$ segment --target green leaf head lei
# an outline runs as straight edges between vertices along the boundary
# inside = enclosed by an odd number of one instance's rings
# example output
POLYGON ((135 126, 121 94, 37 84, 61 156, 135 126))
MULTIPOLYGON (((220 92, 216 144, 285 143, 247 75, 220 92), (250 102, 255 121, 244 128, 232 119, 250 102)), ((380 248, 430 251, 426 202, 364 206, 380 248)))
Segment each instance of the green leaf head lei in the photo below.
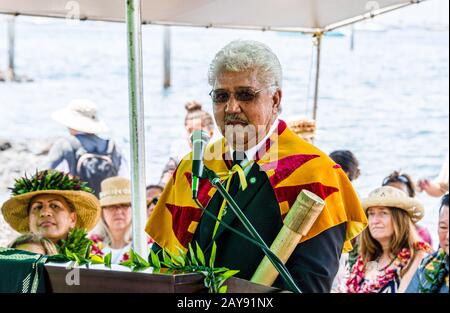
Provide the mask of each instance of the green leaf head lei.
POLYGON ((13 196, 17 196, 36 191, 47 190, 59 190, 80 191, 84 191, 89 193, 93 193, 93 190, 88 186, 86 182, 81 181, 78 177, 72 177, 66 173, 54 170, 46 170, 42 171, 36 171, 36 174, 29 179, 25 173, 24 177, 15 180, 14 187, 10 188, 13 196))

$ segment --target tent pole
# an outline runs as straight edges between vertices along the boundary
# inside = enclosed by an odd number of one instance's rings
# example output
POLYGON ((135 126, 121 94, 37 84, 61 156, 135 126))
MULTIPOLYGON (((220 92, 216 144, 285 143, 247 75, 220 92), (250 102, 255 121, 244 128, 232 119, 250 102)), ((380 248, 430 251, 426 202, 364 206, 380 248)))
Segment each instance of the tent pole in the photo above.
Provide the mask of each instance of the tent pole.
POLYGON ((352 24, 351 31, 351 36, 350 47, 351 51, 354 51, 355 45, 355 29, 354 24, 352 24))
POLYGON ((164 79, 163 86, 165 90, 171 86, 171 30, 170 26, 165 26, 164 29, 164 36, 163 43, 164 49, 163 53, 164 57, 164 79))
POLYGON ((146 220, 146 197, 145 158, 144 115, 143 90, 142 63, 141 0, 126 0, 127 10, 126 18, 127 32, 128 68, 129 90, 129 109, 130 143, 131 176, 132 186, 132 239, 133 250, 146 259, 148 254, 147 243, 147 236, 144 231, 146 220))
POLYGON ((314 34, 314 45, 315 43, 317 49, 316 52, 316 57, 315 88, 314 95, 313 114, 313 119, 316 120, 317 118, 318 99, 319 89, 320 68, 321 52, 321 46, 323 33, 321 32, 317 32, 319 33, 314 34))
POLYGON ((11 16, 13 17, 8 18, 8 66, 6 74, 7 79, 11 81, 15 81, 15 20, 16 20, 15 16, 11 16))

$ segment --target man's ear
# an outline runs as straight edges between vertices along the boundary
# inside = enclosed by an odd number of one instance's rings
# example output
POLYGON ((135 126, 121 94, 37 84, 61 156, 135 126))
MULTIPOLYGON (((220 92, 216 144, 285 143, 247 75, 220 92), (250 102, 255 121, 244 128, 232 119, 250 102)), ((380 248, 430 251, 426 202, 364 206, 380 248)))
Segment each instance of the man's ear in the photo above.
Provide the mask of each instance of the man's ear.
POLYGON ((275 92, 273 96, 273 113, 279 113, 281 108, 282 91, 279 87, 275 92))

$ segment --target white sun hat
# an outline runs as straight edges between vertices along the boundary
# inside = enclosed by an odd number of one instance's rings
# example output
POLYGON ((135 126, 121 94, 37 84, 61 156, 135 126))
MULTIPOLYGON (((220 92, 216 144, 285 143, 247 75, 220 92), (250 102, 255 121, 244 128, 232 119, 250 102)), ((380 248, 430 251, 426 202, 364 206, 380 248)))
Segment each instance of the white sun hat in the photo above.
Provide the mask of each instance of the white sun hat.
POLYGON ((97 107, 95 103, 89 100, 83 99, 76 99, 71 101, 67 107, 56 111, 52 113, 52 119, 61 124, 69 128, 82 132, 92 134, 103 133, 108 131, 108 127, 106 125, 103 121, 99 120, 97 113, 97 107))

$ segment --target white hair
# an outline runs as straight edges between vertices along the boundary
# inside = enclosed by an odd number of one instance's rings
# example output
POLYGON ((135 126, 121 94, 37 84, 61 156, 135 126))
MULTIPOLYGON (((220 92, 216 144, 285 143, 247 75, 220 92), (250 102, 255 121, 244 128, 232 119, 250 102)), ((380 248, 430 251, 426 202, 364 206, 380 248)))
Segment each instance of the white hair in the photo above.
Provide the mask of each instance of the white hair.
POLYGON ((282 69, 278 58, 268 46, 260 42, 248 40, 237 40, 229 43, 218 52, 210 65, 208 76, 209 85, 214 86, 219 75, 225 72, 239 72, 256 70, 258 79, 262 83, 276 87, 281 88, 282 84, 282 69))

